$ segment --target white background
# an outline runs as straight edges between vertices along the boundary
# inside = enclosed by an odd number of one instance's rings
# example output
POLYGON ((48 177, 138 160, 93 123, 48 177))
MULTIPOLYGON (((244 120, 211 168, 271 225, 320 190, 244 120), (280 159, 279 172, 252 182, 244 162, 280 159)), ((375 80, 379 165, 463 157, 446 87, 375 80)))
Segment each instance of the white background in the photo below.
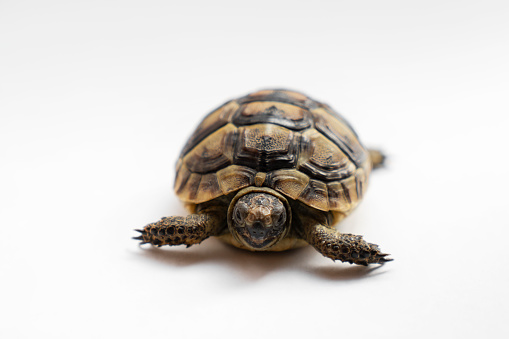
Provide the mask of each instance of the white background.
POLYGON ((0 336, 9 338, 507 338, 509 305, 507 257, 509 251, 508 188, 509 3, 505 1, 178 1, 0 1, 0 336), (396 260, 382 267, 356 267, 327 260, 311 248, 279 254, 243 252, 211 239, 191 248, 140 249, 131 238, 133 230, 164 216, 186 213, 172 191, 174 166, 181 148, 202 117, 222 102, 260 88, 284 87, 299 90, 338 109, 354 125, 365 145, 382 147, 391 156, 387 168, 373 174, 369 191, 363 203, 339 228, 344 231, 363 234, 368 241, 377 243, 396 260))

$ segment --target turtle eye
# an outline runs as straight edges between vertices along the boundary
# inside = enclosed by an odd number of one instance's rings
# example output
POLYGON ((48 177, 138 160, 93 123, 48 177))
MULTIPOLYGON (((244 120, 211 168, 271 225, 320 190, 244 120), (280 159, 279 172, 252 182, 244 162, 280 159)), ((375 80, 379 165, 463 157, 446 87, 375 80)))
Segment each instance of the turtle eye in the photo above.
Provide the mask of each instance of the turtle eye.
POLYGON ((279 225, 283 223, 284 221, 285 214, 283 213, 281 213, 278 219, 277 224, 279 225))
POLYGON ((239 223, 239 224, 242 223, 243 219, 241 211, 238 209, 237 208, 234 214, 234 217, 235 221, 239 223))
POLYGON ((233 221, 237 224, 237 227, 243 227, 243 222, 247 214, 248 207, 242 202, 238 202, 234 209, 232 217, 233 221))

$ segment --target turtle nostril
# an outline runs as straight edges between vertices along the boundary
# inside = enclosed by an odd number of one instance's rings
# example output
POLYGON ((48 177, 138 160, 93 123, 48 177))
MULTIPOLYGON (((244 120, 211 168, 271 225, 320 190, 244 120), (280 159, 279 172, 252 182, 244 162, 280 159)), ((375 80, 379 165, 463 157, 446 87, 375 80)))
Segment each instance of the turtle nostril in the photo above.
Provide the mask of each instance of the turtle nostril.
POLYGON ((248 228, 249 234, 250 234, 252 238, 259 240, 265 238, 267 231, 262 223, 258 221, 257 221, 253 223, 252 226, 248 228))

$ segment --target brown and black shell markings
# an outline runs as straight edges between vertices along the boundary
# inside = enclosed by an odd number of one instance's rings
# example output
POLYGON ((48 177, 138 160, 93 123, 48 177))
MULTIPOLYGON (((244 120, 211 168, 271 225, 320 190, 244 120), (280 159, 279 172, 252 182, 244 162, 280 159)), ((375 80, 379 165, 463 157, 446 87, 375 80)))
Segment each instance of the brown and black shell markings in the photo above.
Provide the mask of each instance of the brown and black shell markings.
POLYGON ((349 214, 362 198, 367 186, 368 177, 372 166, 368 151, 362 146, 350 125, 327 105, 315 101, 300 93, 284 90, 263 90, 226 103, 208 115, 197 128, 185 146, 178 161, 175 190, 179 198, 189 204, 199 204, 232 193, 249 186, 263 186, 272 188, 290 198, 322 211, 335 211, 345 215, 349 214))

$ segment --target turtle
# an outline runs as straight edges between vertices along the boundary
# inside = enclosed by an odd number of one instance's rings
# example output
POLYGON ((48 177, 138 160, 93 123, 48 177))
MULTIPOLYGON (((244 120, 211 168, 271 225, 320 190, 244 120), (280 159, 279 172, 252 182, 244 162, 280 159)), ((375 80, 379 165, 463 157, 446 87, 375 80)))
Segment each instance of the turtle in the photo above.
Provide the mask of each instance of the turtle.
POLYGON ((391 260, 386 253, 382 253, 378 245, 366 242, 360 235, 341 233, 333 226, 352 212, 365 195, 371 170, 383 166, 385 157, 381 151, 367 149, 360 142, 358 136, 349 123, 328 105, 317 101, 299 92, 282 89, 269 89, 258 91, 227 102, 207 115, 200 123, 183 148, 177 161, 174 191, 189 211, 191 215, 165 217, 138 230, 141 234, 134 239, 157 246, 170 245, 196 245, 213 235, 236 247, 252 251, 281 251, 311 245, 325 257, 356 265, 381 264, 391 260))

